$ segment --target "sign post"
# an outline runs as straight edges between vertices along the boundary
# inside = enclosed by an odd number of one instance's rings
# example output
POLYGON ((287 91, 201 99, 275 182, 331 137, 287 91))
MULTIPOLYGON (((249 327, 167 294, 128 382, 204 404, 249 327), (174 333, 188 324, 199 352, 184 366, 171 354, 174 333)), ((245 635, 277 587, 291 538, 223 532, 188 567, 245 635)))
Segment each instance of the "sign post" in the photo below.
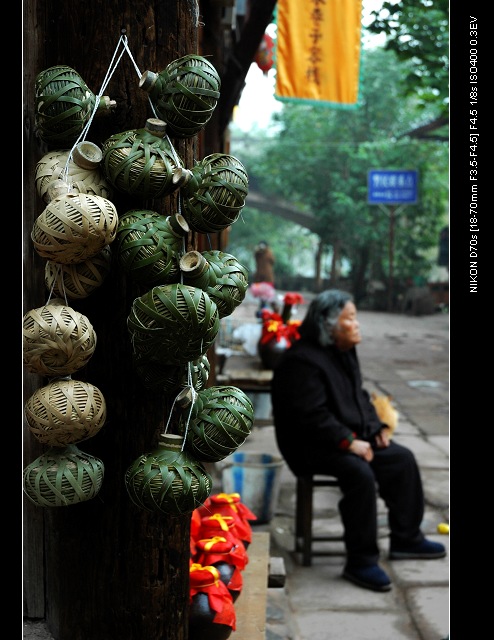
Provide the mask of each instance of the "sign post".
POLYGON ((393 306, 394 268, 394 242, 396 213, 409 204, 416 204, 417 198, 418 172, 414 170, 369 170, 368 175, 368 204, 376 204, 380 206, 388 213, 388 209, 384 205, 389 205, 389 250, 388 297, 387 308, 390 312, 393 306))

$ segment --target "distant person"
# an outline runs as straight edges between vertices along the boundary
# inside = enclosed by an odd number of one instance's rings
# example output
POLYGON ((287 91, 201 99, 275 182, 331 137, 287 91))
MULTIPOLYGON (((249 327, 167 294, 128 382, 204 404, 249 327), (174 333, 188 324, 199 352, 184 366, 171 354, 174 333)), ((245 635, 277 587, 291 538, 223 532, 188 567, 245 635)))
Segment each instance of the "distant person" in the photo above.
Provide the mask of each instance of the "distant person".
POLYGON ((299 329, 300 339, 282 354, 274 369, 272 383, 272 404, 277 444, 291 471, 297 476, 308 474, 331 474, 338 478, 342 494, 339 509, 344 529, 344 540, 347 554, 343 577, 364 588, 379 591, 390 591, 391 580, 378 564, 379 558, 377 512, 377 492, 387 505, 390 536, 389 559, 440 559, 446 555, 445 546, 426 539, 420 528, 424 515, 424 497, 421 477, 414 455, 410 450, 390 439, 390 428, 380 421, 368 393, 362 386, 362 377, 355 347, 361 340, 356 307, 350 294, 339 290, 326 290, 314 298, 299 329))
POLYGON ((254 254, 256 265, 256 270, 254 276, 254 282, 268 282, 274 285, 274 271, 275 257, 270 247, 266 241, 262 241, 256 246, 254 254))

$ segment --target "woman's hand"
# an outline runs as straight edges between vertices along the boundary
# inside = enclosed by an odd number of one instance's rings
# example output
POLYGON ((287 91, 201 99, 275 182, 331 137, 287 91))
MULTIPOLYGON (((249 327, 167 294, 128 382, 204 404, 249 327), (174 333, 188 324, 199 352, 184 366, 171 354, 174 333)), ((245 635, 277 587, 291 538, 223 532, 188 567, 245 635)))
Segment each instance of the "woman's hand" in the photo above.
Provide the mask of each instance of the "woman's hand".
POLYGON ((348 449, 349 451, 362 458, 368 462, 372 461, 374 454, 370 443, 364 440, 354 439, 351 443, 348 449))
POLYGON ((388 428, 384 427, 375 437, 375 440, 377 448, 384 448, 388 447, 390 443, 390 439, 389 437, 390 433, 388 428))

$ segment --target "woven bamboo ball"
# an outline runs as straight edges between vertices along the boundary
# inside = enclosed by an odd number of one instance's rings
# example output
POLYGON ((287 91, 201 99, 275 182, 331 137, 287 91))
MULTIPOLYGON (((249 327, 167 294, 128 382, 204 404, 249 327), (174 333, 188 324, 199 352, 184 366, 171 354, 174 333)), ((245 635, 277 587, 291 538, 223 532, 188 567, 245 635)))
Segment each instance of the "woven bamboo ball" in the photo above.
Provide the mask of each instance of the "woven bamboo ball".
POLYGON ((126 489, 132 502, 137 506, 149 511, 169 515, 181 515, 190 513, 201 505, 208 497, 212 488, 212 478, 198 461, 185 451, 181 451, 183 440, 182 436, 162 434, 157 448, 135 460, 126 471, 125 478, 126 489))
POLYGON ((160 119, 151 118, 147 120, 145 128, 125 131, 113 135, 102 144, 103 156, 102 170, 107 179, 115 188, 124 193, 140 197, 144 199, 158 199, 170 194, 179 187, 172 180, 174 171, 184 164, 177 154, 166 136, 166 123, 160 119))
POLYGON ((166 217, 150 210, 132 210, 120 217, 117 231, 116 248, 119 264, 122 268, 134 281, 150 285, 178 283, 180 279, 179 255, 183 250, 184 239, 190 230, 184 218, 178 214, 166 217))
POLYGON ((111 201, 99 196, 81 194, 67 194, 51 201, 35 221, 31 234, 35 249, 41 257, 63 264, 74 264, 82 262, 94 256, 115 239, 118 222, 117 210, 111 201))
POLYGON ((188 138, 200 132, 210 119, 213 113, 220 95, 221 80, 218 73, 213 65, 205 58, 198 55, 190 54, 171 62, 165 69, 158 74, 148 71, 143 74, 138 85, 149 93, 151 100, 158 116, 166 121, 170 135, 181 138, 188 138))
POLYGON ((92 384, 72 379, 58 379, 35 391, 25 404, 25 416, 31 432, 40 442, 47 445, 61 447, 88 439, 96 435, 103 426, 106 420, 106 402, 100 390, 92 384))
MULTIPOLYGON (((211 250, 209 251, 203 251, 202 255, 209 265, 210 277, 209 283, 205 290, 213 301, 217 304, 220 319, 232 314, 239 304, 244 300, 248 286, 248 271, 246 267, 239 263, 235 256, 218 250, 211 250)), ((188 284, 186 275, 184 274, 183 283, 188 284)))
MULTIPOLYGON (((244 442, 251 432, 254 416, 254 410, 252 402, 244 392, 235 386, 213 386, 199 392, 192 408, 186 436, 187 448, 198 460, 205 462, 216 462, 223 459, 235 451, 244 442)), ((188 409, 181 420, 181 428, 185 433, 186 425, 186 418, 189 414, 188 409)))
POLYGON ((206 355, 202 355, 198 359, 183 365, 170 365, 162 364, 154 359, 140 359, 135 355, 134 360, 137 372, 144 386, 150 389, 163 392, 169 395, 176 394, 184 387, 191 384, 196 391, 205 388, 209 378, 210 370, 210 363, 206 355))
POLYGON ((182 213, 192 230, 202 233, 215 233, 227 228, 237 220, 244 205, 248 192, 248 175, 242 163, 236 157, 226 154, 216 153, 205 157, 190 170, 180 168, 175 171, 173 179, 181 188, 184 195, 182 213))
MULTIPOLYGON (((100 196, 110 200, 112 196, 112 190, 110 185, 103 175, 98 163, 93 168, 85 168, 77 164, 70 150, 55 150, 46 154, 38 161, 35 171, 35 185, 38 194, 47 205, 51 201, 49 186, 60 179, 65 182, 69 188, 68 192, 75 194, 82 193, 100 196)), ((76 154, 75 159, 80 157, 76 154)))
MULTIPOLYGON (((77 139, 88 122, 96 104, 96 96, 90 90, 79 74, 72 68, 65 65, 57 65, 40 72, 37 76, 35 82, 35 119, 36 135, 46 142, 52 145, 71 146, 77 139)), ((100 100, 97 106, 98 110, 112 109, 117 105, 105 95, 100 100)))
POLYGON ((93 291, 101 286, 111 270, 112 255, 110 246, 106 245, 98 254, 80 263, 71 265, 66 265, 47 260, 45 266, 45 286, 52 293, 63 298, 78 299, 82 299, 88 297, 93 291))
POLYGON ((152 357, 164 364, 178 365, 193 361, 204 355, 216 338, 219 331, 220 323, 217 306, 203 290, 180 284, 158 285, 142 296, 134 300, 131 311, 127 320, 127 325, 135 352, 140 356, 146 358, 152 357))
POLYGON ((69 375, 85 366, 95 351, 97 340, 96 334, 88 318, 71 307, 64 304, 62 299, 54 299, 50 304, 30 310, 23 318, 23 361, 28 371, 51 377, 69 375))
POLYGON ((101 488, 104 476, 104 463, 99 459, 81 451, 74 445, 70 445, 65 448, 51 448, 25 468, 23 474, 23 490, 31 502, 37 506, 48 507, 68 506, 89 500, 95 497, 101 488))

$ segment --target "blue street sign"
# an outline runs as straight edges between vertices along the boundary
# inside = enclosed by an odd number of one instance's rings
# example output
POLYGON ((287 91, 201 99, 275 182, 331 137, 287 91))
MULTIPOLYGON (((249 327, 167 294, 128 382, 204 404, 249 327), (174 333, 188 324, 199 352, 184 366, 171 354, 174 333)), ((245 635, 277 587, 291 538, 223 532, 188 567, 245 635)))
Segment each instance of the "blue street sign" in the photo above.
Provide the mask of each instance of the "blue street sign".
POLYGON ((370 170, 368 173, 368 204, 415 204, 417 200, 418 174, 417 170, 370 170))

